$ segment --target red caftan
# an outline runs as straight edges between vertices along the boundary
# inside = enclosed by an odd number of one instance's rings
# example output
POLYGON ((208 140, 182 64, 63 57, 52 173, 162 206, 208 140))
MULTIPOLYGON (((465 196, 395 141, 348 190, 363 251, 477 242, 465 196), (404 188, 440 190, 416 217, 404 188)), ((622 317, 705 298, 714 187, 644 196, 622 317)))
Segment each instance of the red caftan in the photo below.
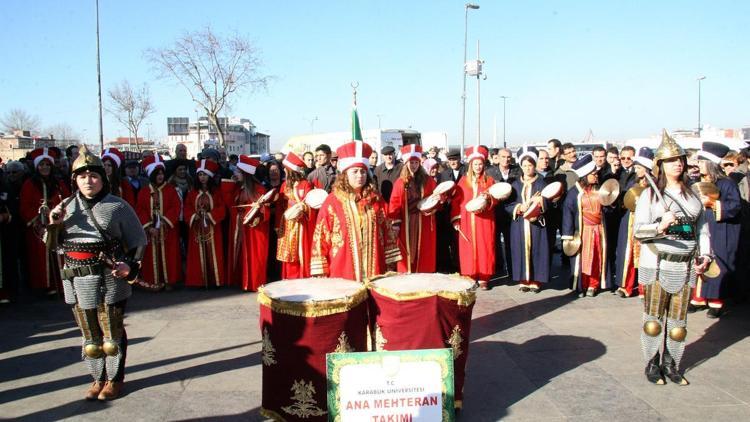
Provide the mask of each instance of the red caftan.
POLYGON ((221 185, 225 203, 229 209, 229 216, 230 220, 227 253, 227 276, 229 285, 240 285, 245 291, 255 291, 267 281, 267 264, 269 244, 269 228, 270 210, 267 205, 261 207, 259 212, 260 222, 251 228, 252 221, 243 225, 244 216, 250 211, 252 207, 237 207, 241 205, 248 205, 253 203, 266 193, 265 187, 255 182, 253 192, 248 192, 241 184, 225 179, 221 185))
POLYGON ((177 225, 181 207, 181 203, 177 192, 173 185, 166 183, 157 188, 152 183, 146 188, 141 189, 137 198, 137 214, 147 234, 148 242, 142 262, 141 269, 142 278, 149 284, 157 286, 165 283, 173 285, 182 278, 181 262, 179 244, 179 229, 177 225), (158 228, 158 233, 153 237, 149 235, 149 228, 158 228))
POLYGON ((474 183, 470 182, 468 175, 459 180, 451 204, 451 220, 453 224, 459 221, 458 243, 459 247, 460 273, 477 280, 489 281, 494 272, 495 262, 495 214, 492 208, 494 201, 490 195, 490 204, 481 212, 476 214, 466 211, 465 207, 468 202, 488 190, 493 183, 491 178, 483 174, 474 183))
POLYGON ((403 259, 397 263, 397 271, 401 273, 434 273, 436 269, 436 223, 434 214, 426 215, 420 212, 417 205, 420 200, 430 196, 436 187, 436 182, 431 178, 427 177, 423 186, 418 188, 413 182, 409 187, 405 187, 403 179, 399 177, 394 184, 389 203, 388 215, 395 225, 400 223, 400 229, 398 243, 403 259))
POLYGON ((188 223, 189 228, 187 246, 187 271, 185 275, 185 286, 197 287, 219 286, 226 285, 223 240, 221 223, 226 215, 226 210, 221 192, 218 188, 211 192, 193 189, 189 192, 184 204, 184 215, 188 223))
POLYGON ((303 201, 308 192, 315 187, 306 180, 300 180, 288 193, 286 181, 282 184, 277 205, 277 213, 280 217, 278 225, 277 259, 282 263, 282 279, 310 278, 310 261, 312 237, 315 226, 316 211, 305 205, 303 201), (284 211, 301 202, 304 210, 297 221, 286 219, 283 215, 284 211))
POLYGON ((27 274, 31 288, 38 291, 61 291, 61 282, 58 258, 55 252, 48 249, 42 239, 44 229, 40 221, 39 210, 46 195, 47 205, 50 210, 59 204, 62 199, 70 195, 68 187, 62 181, 54 181, 56 190, 48 193, 48 187, 39 182, 39 180, 33 178, 25 181, 21 187, 19 211, 22 219, 26 226, 25 234, 28 269, 27 274))
POLYGON ((131 184, 126 180, 120 180, 120 197, 124 200, 135 210, 136 208, 136 199, 135 192, 131 184))
POLYGON ((372 277, 386 272, 388 265, 401 260, 401 255, 394 235, 386 216, 387 205, 379 194, 373 193, 357 201, 350 194, 334 189, 334 192, 327 197, 319 211, 313 238, 311 266, 311 275, 337 277, 363 282, 372 277))

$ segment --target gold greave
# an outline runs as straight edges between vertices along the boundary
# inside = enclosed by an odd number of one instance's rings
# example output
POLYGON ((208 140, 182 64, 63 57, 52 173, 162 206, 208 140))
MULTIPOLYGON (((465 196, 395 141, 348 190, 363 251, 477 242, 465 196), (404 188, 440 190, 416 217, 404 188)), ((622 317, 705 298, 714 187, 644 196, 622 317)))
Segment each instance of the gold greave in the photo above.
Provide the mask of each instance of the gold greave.
POLYGON ((102 334, 97 316, 97 309, 82 309, 76 304, 73 308, 74 316, 84 339, 83 351, 86 356, 92 358, 97 358, 101 357, 103 353, 102 346, 102 334))
POLYGON ((100 304, 98 308, 98 322, 102 329, 104 338, 103 349, 104 353, 108 356, 114 356, 118 354, 119 349, 118 345, 122 337, 123 329, 123 314, 121 308, 104 304, 100 304))

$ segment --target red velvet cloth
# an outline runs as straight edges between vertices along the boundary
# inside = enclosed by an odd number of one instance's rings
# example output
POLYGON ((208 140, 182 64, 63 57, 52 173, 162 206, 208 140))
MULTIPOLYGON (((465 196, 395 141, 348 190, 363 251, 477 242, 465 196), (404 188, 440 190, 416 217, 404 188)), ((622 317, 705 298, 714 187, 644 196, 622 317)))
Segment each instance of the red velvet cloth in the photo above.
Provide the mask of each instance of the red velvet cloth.
POLYGON ((340 334, 345 333, 353 352, 362 352, 367 350, 367 302, 364 301, 349 311, 320 317, 300 317, 277 312, 264 305, 260 305, 260 326, 261 334, 265 339, 265 331, 274 350, 273 357, 275 363, 268 365, 263 362, 262 373, 262 409, 276 413, 288 421, 328 421, 327 413, 317 416, 303 418, 293 413, 300 409, 299 402, 292 398, 295 393, 292 388, 296 382, 304 381, 308 386, 311 381, 315 390, 311 397, 314 402, 308 402, 308 408, 327 410, 326 354, 334 352, 339 344, 340 334))
POLYGON ((458 334, 461 338, 458 357, 454 354, 454 392, 457 403, 462 401, 466 365, 468 354, 473 302, 467 306, 459 305, 457 301, 435 295, 429 297, 407 300, 397 300, 379 293, 371 288, 369 301, 370 305, 371 332, 376 333, 374 325, 378 327, 384 341, 382 345, 383 350, 411 350, 441 348, 452 348, 451 340, 455 327, 459 328, 458 334))

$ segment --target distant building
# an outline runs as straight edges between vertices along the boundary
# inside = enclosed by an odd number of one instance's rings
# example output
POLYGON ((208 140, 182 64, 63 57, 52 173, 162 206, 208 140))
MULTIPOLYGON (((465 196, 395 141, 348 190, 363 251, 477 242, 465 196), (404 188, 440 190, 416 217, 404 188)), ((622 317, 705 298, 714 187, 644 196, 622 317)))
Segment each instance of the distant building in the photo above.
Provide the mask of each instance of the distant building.
MULTIPOLYGON (((197 122, 190 122, 188 117, 167 117, 167 145, 171 153, 179 142, 187 146, 188 157, 196 158, 198 153, 206 146, 218 147, 218 133, 214 125, 210 124, 207 117, 200 117, 197 122)), ((235 154, 260 155, 270 151, 270 136, 257 131, 255 125, 248 119, 219 117, 219 124, 223 127, 227 155, 235 154)))
POLYGON ((79 144, 78 140, 60 140, 56 139, 51 135, 44 137, 32 136, 30 131, 17 130, 10 134, 0 134, 0 157, 5 162, 12 160, 17 160, 25 157, 27 153, 36 148, 49 147, 58 146, 63 152, 66 146, 72 144, 79 144))

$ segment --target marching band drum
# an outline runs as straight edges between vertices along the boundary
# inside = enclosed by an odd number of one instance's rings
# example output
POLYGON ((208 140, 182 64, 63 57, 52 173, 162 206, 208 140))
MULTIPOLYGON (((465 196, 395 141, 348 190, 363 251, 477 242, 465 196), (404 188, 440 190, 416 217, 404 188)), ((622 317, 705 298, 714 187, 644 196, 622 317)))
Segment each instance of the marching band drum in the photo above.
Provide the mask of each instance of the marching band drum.
POLYGON ((455 377, 454 379, 456 407, 461 407, 466 363, 468 352, 472 312, 476 296, 476 282, 466 277, 434 273, 436 274, 389 274, 371 279, 368 285, 370 293, 370 331, 372 335, 372 350, 407 350, 441 348, 451 348, 453 352, 455 377))
POLYGON ((326 354, 336 352, 361 352, 367 350, 367 291, 364 285, 353 281, 335 278, 312 278, 280 281, 268 284, 259 289, 258 298, 260 305, 260 328, 262 339, 262 415, 277 420, 327 421, 326 354))

